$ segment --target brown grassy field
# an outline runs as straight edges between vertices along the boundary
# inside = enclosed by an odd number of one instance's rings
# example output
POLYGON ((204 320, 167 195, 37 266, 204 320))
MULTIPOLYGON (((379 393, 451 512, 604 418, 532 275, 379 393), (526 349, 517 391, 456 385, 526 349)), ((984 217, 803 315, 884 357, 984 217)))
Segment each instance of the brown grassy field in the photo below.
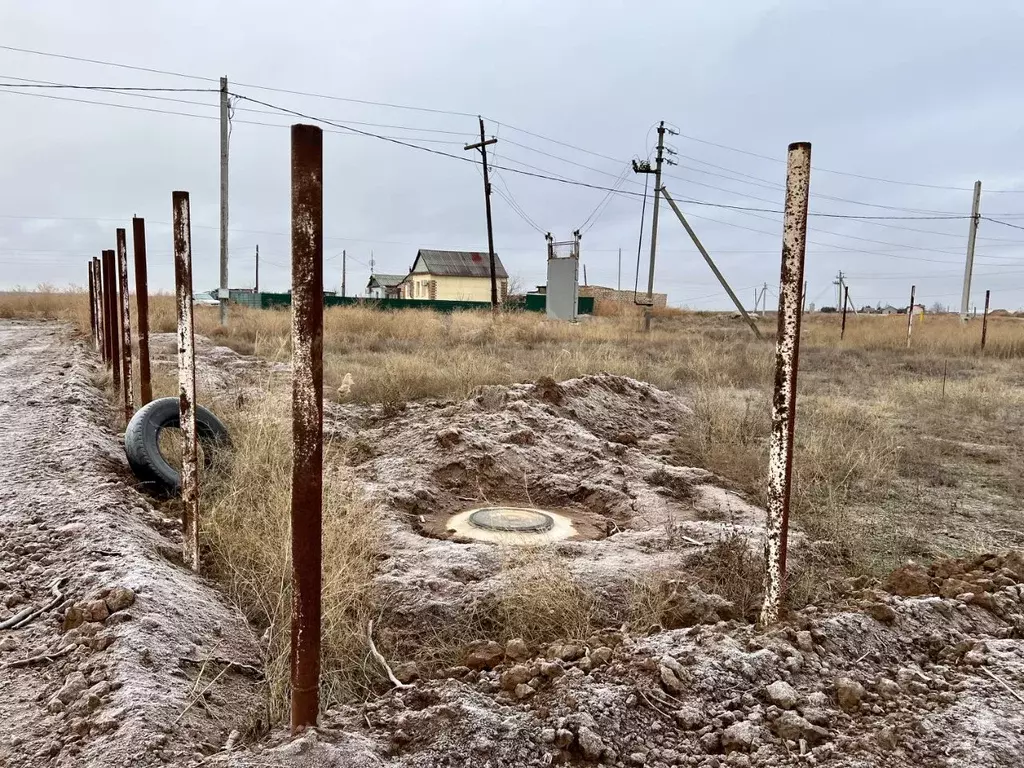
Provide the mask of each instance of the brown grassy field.
MULTIPOLYGON (((878 574, 904 560, 1020 545, 1019 499, 1024 488, 1024 396, 1020 360, 1024 353, 1024 320, 992 318, 985 352, 979 349, 980 321, 962 326, 955 316, 929 316, 915 326, 911 349, 906 348, 906 317, 851 316, 843 342, 837 316, 807 315, 801 348, 793 513, 794 525, 816 543, 817 558, 803 562, 790 594, 793 601, 826 599, 833 584, 850 574, 878 574)), ((329 309, 325 316, 325 391, 329 398, 394 407, 422 398, 464 399, 480 386, 549 378, 557 380, 604 371, 637 378, 681 395, 692 407, 692 416, 679 426, 673 450, 679 464, 709 468, 729 486, 760 504, 763 498, 774 352, 772 341, 757 342, 743 323, 724 314, 661 312, 646 335, 636 314, 619 312, 564 325, 534 314, 387 312, 356 308, 329 309), (354 384, 348 393, 337 391, 347 373, 354 384)), ((288 400, 280 388, 265 392, 262 407, 226 414, 237 445, 228 475, 205 489, 204 539, 228 588, 255 622, 270 629, 272 677, 280 687, 287 671, 288 552, 286 546, 288 486, 288 400)), ((379 540, 373 526, 376 512, 351 491, 340 446, 329 458, 325 531, 332 555, 325 564, 326 614, 325 665, 342 696, 366 684, 362 632, 375 607, 371 584, 379 540)), ((537 641, 586 632, 590 598, 571 585, 548 552, 542 569, 510 561, 526 575, 500 612, 508 636, 528 636, 537 641), (553 600, 566 607, 558 621, 537 606, 553 600)), ((215 307, 197 307, 197 332, 240 352, 273 361, 289 360, 290 313, 233 308, 229 329, 219 328, 215 307)), ((88 308, 83 294, 34 293, 0 295, 0 317, 58 319, 88 328, 88 308)), ((715 573, 725 574, 716 590, 749 601, 750 559, 723 545, 715 573)), ((168 295, 151 300, 151 327, 155 332, 174 329, 173 302, 168 295)), ((774 336, 771 319, 759 321, 766 336, 774 336)), ((171 395, 171 379, 157 385, 171 395)))

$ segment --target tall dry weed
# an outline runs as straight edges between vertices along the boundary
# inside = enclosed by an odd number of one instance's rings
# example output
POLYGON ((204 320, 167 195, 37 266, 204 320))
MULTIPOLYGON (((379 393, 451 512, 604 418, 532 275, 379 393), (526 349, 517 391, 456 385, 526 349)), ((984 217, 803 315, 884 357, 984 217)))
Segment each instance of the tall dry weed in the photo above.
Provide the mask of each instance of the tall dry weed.
MULTIPOLYGON (((274 722, 287 712, 288 666, 291 588, 290 530, 290 426, 287 406, 270 394, 237 412, 226 414, 234 445, 228 462, 204 487, 203 539, 216 572, 249 620, 263 633, 262 645, 268 684, 268 715, 274 722)), ((328 445, 325 454, 323 513, 323 583, 322 682, 324 704, 357 695, 368 687, 380 671, 366 667, 366 628, 376 613, 372 578, 381 543, 378 511, 359 496, 328 445)))

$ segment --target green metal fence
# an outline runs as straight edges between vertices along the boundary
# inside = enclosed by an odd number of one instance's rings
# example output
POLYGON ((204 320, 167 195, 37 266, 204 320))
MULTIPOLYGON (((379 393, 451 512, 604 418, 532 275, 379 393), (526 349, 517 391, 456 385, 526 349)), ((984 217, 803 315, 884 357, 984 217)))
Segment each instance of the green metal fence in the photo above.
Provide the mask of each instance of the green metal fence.
MULTIPOLYGON (((371 299, 350 297, 324 296, 324 306, 328 307, 357 305, 370 307, 382 310, 425 309, 443 313, 458 311, 490 309, 490 302, 407 299, 371 299)), ((258 300, 253 301, 254 305, 264 309, 290 306, 292 296, 288 293, 260 293, 249 296, 258 296, 258 300)), ((525 304, 517 305, 529 311, 544 312, 546 308, 546 297, 542 295, 526 295, 525 304)), ((595 301, 593 297, 579 297, 578 302, 578 314, 593 314, 595 301)))

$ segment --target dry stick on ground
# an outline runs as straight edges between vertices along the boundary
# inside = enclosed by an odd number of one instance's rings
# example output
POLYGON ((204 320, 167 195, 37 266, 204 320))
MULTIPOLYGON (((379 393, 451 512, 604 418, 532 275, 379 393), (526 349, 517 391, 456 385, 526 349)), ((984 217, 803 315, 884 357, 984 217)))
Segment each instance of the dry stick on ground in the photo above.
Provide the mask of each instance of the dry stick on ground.
POLYGON ((1021 703, 1024 703, 1024 698, 1004 681, 987 667, 982 667, 982 671, 990 677, 1021 703))
POLYGON ((264 671, 255 666, 235 661, 221 657, 212 657, 205 659, 198 659, 187 657, 180 657, 179 662, 196 665, 201 667, 210 662, 222 665, 245 673, 257 679, 262 679, 264 676, 264 671))
MULTIPOLYGON (((194 705, 202 700, 205 695, 212 687, 231 667, 226 665, 207 685, 203 690, 198 693, 179 715, 171 725, 176 725, 194 705)), ((205 700, 203 703, 205 708, 205 700)))
POLYGON ((42 654, 24 659, 9 662, 4 664, 3 668, 17 668, 29 666, 38 663, 53 661, 71 652, 76 646, 74 643, 51 653, 42 654))
POLYGON ((370 652, 385 670, 390 681, 397 688, 403 689, 412 688, 413 686, 409 684, 403 683, 397 679, 387 661, 377 649, 374 643, 372 635, 374 622, 371 619, 368 624, 367 633, 367 638, 370 652))
POLYGON ((66 583, 68 577, 62 577, 55 582, 51 587, 51 592, 55 597, 40 608, 35 608, 29 606, 0 624, 0 629, 17 629, 26 626, 38 616, 54 607, 64 600, 64 595, 60 592, 60 588, 66 583))
POLYGON ((673 720, 674 719, 662 710, 655 706, 647 696, 642 690, 638 688, 637 691, 651 709, 660 714, 669 720, 673 720))

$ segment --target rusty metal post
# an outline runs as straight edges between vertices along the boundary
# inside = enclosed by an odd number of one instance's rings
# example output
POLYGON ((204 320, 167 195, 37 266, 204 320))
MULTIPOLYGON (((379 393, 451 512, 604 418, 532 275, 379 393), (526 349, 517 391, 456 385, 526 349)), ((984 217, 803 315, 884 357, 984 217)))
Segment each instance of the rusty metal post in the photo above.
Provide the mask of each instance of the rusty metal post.
POLYGON ((291 502, 292 562, 291 673, 291 726, 293 734, 317 723, 319 704, 321 617, 322 505, 323 329, 323 230, 322 131, 316 126, 296 124, 291 127, 292 236, 292 295, 293 457, 291 502))
POLYGON ((128 270, 126 236, 125 228, 116 228, 116 238, 119 278, 119 285, 118 292, 120 309, 122 364, 122 382, 125 423, 129 422, 134 412, 134 403, 132 376, 132 353, 130 311, 130 300, 128 284, 128 270))
POLYGON ((199 520, 198 457, 196 437, 196 397, 192 281, 192 266, 189 193, 175 190, 172 194, 172 220, 177 313, 177 323, 179 398, 179 421, 182 432, 181 487, 183 530, 183 558, 187 567, 199 573, 199 520))
POLYGON ((104 250, 103 254, 106 273, 105 283, 107 323, 107 332, 110 354, 108 359, 110 363, 114 390, 119 393, 121 385, 121 356, 119 330, 117 288, 117 270, 114 250, 104 250))
POLYGON ((93 268, 91 258, 87 263, 88 271, 88 278, 87 282, 88 288, 89 313, 90 319, 90 330, 94 343, 96 342, 97 320, 95 310, 95 290, 93 268))
POLYGON ((986 344, 987 334, 987 321, 990 304, 990 290, 986 290, 985 297, 980 345, 981 350, 984 350, 986 344))
POLYGON ((907 346, 908 350, 911 345, 911 340, 913 325, 916 286, 912 285, 910 297, 910 303, 908 309, 907 346))
POLYGON ((811 144, 806 142, 789 144, 779 300, 772 430, 769 447, 769 456, 766 527, 764 601, 760 617, 761 625, 773 624, 778 620, 786 573, 787 546, 796 407, 797 380, 807 222, 810 176, 811 144))
POLYGON ((849 301, 848 294, 848 287, 844 285, 844 293, 842 310, 841 331, 840 341, 844 340, 847 318, 847 310, 849 301))
POLYGON ((147 264, 145 222, 143 218, 133 217, 133 244, 135 275, 137 310, 137 325, 139 356, 140 408, 152 400, 152 391, 150 365, 147 264))
POLYGON ((100 259, 94 257, 91 262, 95 289, 94 302, 94 309, 97 319, 97 323, 95 343, 96 347, 100 354, 101 361, 106 361, 105 334, 103 311, 103 300, 102 271, 100 259))

